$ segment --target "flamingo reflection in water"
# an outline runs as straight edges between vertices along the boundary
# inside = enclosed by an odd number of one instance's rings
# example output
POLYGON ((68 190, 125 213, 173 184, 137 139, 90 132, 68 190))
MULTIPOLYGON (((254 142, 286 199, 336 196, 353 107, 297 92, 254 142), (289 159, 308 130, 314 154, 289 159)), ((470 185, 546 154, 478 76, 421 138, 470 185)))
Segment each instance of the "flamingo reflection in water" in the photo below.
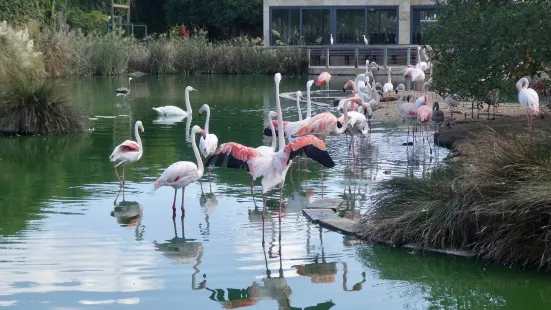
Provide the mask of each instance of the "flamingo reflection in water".
POLYGON ((135 227, 135 237, 137 241, 143 240, 143 232, 144 228, 141 224, 143 213, 143 209, 141 205, 137 202, 133 201, 121 201, 118 205, 115 199, 114 208, 110 215, 117 219, 117 223, 124 227, 135 227))
MULTIPOLYGON (((275 237, 276 229, 272 229, 272 246, 268 250, 268 255, 264 244, 262 246, 266 271, 266 276, 262 280, 262 285, 255 281, 252 285, 244 289, 213 289, 206 286, 206 279, 202 283, 204 288, 212 293, 209 297, 212 300, 217 302, 225 309, 232 309, 252 306, 263 300, 276 300, 278 304, 278 309, 294 309, 299 310, 304 308, 291 307, 290 298, 292 291, 283 275, 281 243, 281 223, 279 226, 279 244, 277 253, 272 253, 272 247, 276 244, 275 237), (279 262, 278 277, 273 277, 271 271, 268 266, 268 256, 271 258, 279 257, 279 262)), ((313 307, 307 307, 303 309, 330 309, 335 305, 331 300, 323 303, 319 303, 313 307)))
POLYGON ((204 248, 203 244, 195 239, 186 239, 184 231, 184 221, 181 217, 181 223, 182 237, 180 238, 177 231, 175 218, 173 218, 174 232, 174 238, 171 239, 164 243, 160 243, 156 241, 153 242, 156 250, 162 252, 162 255, 171 260, 175 264, 182 265, 195 263, 194 268, 198 267, 201 263, 201 260, 204 252, 204 248))
MULTIPOLYGON (((320 230, 321 258, 321 262, 319 262, 319 258, 317 254, 313 263, 300 265, 295 265, 291 268, 295 268, 297 273, 302 276, 310 277, 312 283, 325 284, 334 283, 338 272, 337 264, 340 262, 327 262, 326 260, 322 236, 322 229, 320 226, 320 230)), ((362 271, 362 281, 359 282, 353 285, 352 289, 348 289, 348 284, 347 280, 348 274, 347 262, 341 262, 343 269, 342 281, 343 291, 360 291, 366 281, 366 273, 362 271)))

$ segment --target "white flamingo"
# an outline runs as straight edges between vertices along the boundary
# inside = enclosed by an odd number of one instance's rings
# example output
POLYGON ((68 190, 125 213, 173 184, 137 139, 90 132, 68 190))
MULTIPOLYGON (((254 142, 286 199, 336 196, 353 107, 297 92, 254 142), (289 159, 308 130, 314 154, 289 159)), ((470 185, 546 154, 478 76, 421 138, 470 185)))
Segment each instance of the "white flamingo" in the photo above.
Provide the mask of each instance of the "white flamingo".
POLYGON ((331 168, 335 165, 329 154, 323 141, 311 135, 304 136, 295 140, 288 145, 285 144, 282 114, 279 93, 279 84, 281 80, 281 74, 277 73, 274 78, 276 93, 276 99, 278 126, 278 134, 279 150, 276 152, 266 147, 260 152, 256 149, 251 148, 237 143, 231 142, 220 145, 207 162, 206 166, 210 165, 212 161, 216 158, 215 165, 220 166, 224 161, 225 157, 229 157, 227 168, 246 168, 253 178, 262 176, 262 191, 264 204, 263 209, 263 223, 266 206, 266 193, 278 185, 280 185, 280 215, 281 213, 281 203, 283 183, 287 172, 292 163, 292 159, 300 154, 304 154, 308 157, 327 167, 331 168))
POLYGON ((300 100, 302 97, 302 93, 301 91, 297 91, 296 94, 296 101, 298 113, 298 117, 299 121, 302 121, 303 119, 300 104, 300 100))
MULTIPOLYGON (((200 137, 199 146, 201 154, 206 158, 212 154, 216 149, 218 145, 218 139, 216 135, 209 133, 210 109, 209 104, 204 104, 199 110, 199 114, 201 115, 203 111, 206 111, 206 118, 204 127, 205 135, 200 137)), ((210 175, 210 167, 209 169, 209 177, 210 175)))
POLYGON ((532 131, 532 120, 533 116, 539 115, 539 96, 535 90, 528 87, 530 81, 524 77, 517 81, 516 86, 518 92, 518 99, 520 104, 525 108, 528 120, 529 131, 532 131))
POLYGON ((407 102, 403 102, 403 98, 405 90, 405 84, 399 84, 396 89, 396 93, 400 92, 400 96, 397 102, 397 107, 402 117, 402 119, 408 122, 408 128, 407 145, 409 145, 409 122, 415 122, 417 118, 417 108, 414 103, 407 102))
POLYGON ((405 70, 404 75, 402 76, 407 77, 408 75, 411 79, 414 85, 414 90, 416 98, 418 96, 417 91, 424 82, 425 80, 425 75, 424 71, 420 68, 412 67, 408 66, 405 70), (415 87, 416 84, 419 87, 415 87))
POLYGON ((134 132, 137 142, 131 140, 127 140, 122 143, 115 148, 109 158, 111 162, 117 162, 113 169, 120 183, 120 187, 124 189, 125 177, 125 166, 131 163, 137 162, 141 158, 143 154, 143 148, 141 139, 139 134, 138 129, 143 133, 144 129, 143 125, 141 121, 136 121, 134 128, 134 132), (117 171, 117 167, 122 165, 123 169, 123 174, 122 181, 117 171))
POLYGON ((363 40, 365 45, 368 45, 368 40, 365 35, 366 34, 362 35, 363 36, 363 40))
POLYGON ((192 91, 198 91, 191 86, 187 86, 185 90, 185 102, 187 111, 185 111, 180 108, 175 106, 171 106, 153 107, 152 109, 156 111, 157 112, 159 116, 190 116, 192 113, 192 111, 189 99, 189 92, 192 91))
POLYGON ((132 77, 129 77, 128 80, 128 88, 124 87, 121 87, 117 89, 116 90, 117 95, 115 96, 124 96, 124 99, 130 92, 130 82, 132 79, 132 77))
POLYGON ((387 83, 384 84, 383 89, 383 94, 391 95, 389 93, 394 89, 393 85, 391 81, 391 69, 389 66, 388 71, 388 79, 387 83))
POLYGON ((176 198, 178 189, 182 189, 182 198, 181 205, 182 217, 185 217, 184 198, 185 187, 201 178, 204 172, 203 163, 198 149, 196 144, 195 135, 198 133, 205 138, 206 132, 196 125, 191 129, 192 141, 191 140, 192 146, 197 163, 186 161, 178 161, 169 166, 154 183, 154 190, 156 190, 160 187, 166 186, 174 188, 174 199, 172 208, 173 210, 173 219, 176 215, 176 198))

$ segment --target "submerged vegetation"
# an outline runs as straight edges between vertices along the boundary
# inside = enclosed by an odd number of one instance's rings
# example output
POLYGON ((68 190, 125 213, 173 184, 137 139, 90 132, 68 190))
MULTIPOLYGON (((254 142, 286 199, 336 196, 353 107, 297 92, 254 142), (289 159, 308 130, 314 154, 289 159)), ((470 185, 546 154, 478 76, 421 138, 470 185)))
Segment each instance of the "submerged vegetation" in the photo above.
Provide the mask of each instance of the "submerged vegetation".
POLYGON ((363 219, 363 237, 375 241, 389 241, 395 244, 412 244, 425 248, 466 250, 484 259, 551 271, 551 156, 551 128, 531 135, 502 135, 492 131, 483 132, 478 137, 464 143, 460 149, 468 155, 463 162, 441 167, 421 179, 397 178, 379 183, 372 211, 363 219))
POLYGON ((34 45, 26 30, 16 31, 5 23, 0 23, 0 83, 0 134, 17 135, 52 135, 76 132, 83 132, 88 130, 89 119, 84 112, 68 103, 50 81, 45 79, 46 75, 43 54, 35 51, 34 45))

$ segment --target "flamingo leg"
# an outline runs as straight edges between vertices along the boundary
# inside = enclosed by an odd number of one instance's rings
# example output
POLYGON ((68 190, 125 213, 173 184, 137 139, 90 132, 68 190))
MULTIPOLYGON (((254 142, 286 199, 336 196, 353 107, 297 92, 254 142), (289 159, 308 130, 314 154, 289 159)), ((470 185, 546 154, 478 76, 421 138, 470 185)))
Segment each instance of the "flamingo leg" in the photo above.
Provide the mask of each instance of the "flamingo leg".
POLYGON ((120 185, 121 188, 122 186, 122 181, 117 171, 117 167, 123 163, 122 161, 120 162, 113 167, 113 169, 119 181, 120 185))
POLYGON ((172 209, 173 211, 173 220, 176 216, 176 201, 177 189, 175 189, 174 198, 172 209))
POLYGON ((323 179, 323 174, 324 168, 322 164, 321 167, 321 187, 322 191, 321 195, 323 199, 324 194, 323 179))
POLYGON ((265 243, 265 237, 264 239, 265 233, 264 234, 265 217, 266 203, 267 195, 265 194, 263 194, 263 205, 262 222, 262 245, 266 244, 265 243))
POLYGON ((354 175, 356 175, 356 158, 355 147, 354 134, 351 134, 351 143, 353 158, 354 171, 354 175))
POLYGON ((251 190, 251 195, 253 199, 253 202, 256 208, 256 204, 254 195, 253 191, 254 183, 254 179, 252 179, 250 188, 251 190))
POLYGON ((279 212, 279 218, 281 221, 281 217, 282 203, 282 197, 283 199, 282 193, 283 187, 283 183, 281 183, 280 186, 280 197, 279 212))
POLYGON ((122 186, 124 192, 125 180, 125 166, 123 166, 123 170, 122 173, 123 171, 122 178, 122 186))
POLYGON ((185 187, 182 187, 182 198, 181 203, 182 219, 185 215, 184 201, 184 197, 185 187))

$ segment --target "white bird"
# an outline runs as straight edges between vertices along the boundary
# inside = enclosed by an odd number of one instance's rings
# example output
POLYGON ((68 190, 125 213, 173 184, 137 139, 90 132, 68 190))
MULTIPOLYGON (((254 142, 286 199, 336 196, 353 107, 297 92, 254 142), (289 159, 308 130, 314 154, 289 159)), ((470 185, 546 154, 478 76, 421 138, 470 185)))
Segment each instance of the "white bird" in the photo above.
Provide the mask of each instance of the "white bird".
POLYGON ((143 153, 142 142, 138 131, 139 128, 143 134, 144 128, 141 121, 136 121, 134 128, 134 132, 137 142, 131 140, 127 140, 122 143, 115 148, 109 158, 111 162, 117 162, 113 169, 120 183, 120 187, 124 189, 125 177, 125 165, 136 162, 142 157, 143 153), (123 174, 122 181, 117 171, 117 167, 121 165, 123 166, 123 174))
POLYGON ((302 115, 300 104, 300 100, 303 96, 301 91, 297 91, 296 94, 296 101, 298 113, 298 117, 299 121, 301 121, 303 120, 302 115))
POLYGON ((130 92, 130 82, 132 79, 132 77, 129 77, 128 80, 128 88, 124 87, 121 87, 117 89, 116 90, 117 95, 115 96, 124 96, 124 99, 130 92))
POLYGON ((415 85, 422 86, 422 82, 423 84, 425 80, 425 74, 423 70, 419 68, 413 67, 408 66, 404 71, 404 77, 409 76, 414 84, 414 89, 416 97, 417 95, 417 89, 421 87, 416 88, 415 85))
POLYGON ((185 90, 185 100, 187 112, 178 107, 174 106, 153 107, 152 109, 156 111, 157 112, 159 116, 186 116, 186 117, 192 114, 192 111, 191 106, 189 100, 189 92, 192 91, 198 91, 191 86, 187 86, 185 90))
MULTIPOLYGON (((405 90, 405 86, 404 84, 400 84, 395 89, 396 93, 400 92, 400 96, 398 100, 397 101, 397 107, 404 121, 408 121, 408 138, 409 140, 409 123, 411 122, 415 122, 417 118, 417 108, 414 103, 407 102, 403 102, 403 98, 405 90)), ((409 145, 409 141, 408 140, 408 145, 409 145)))
POLYGON ((528 88, 529 82, 527 78, 524 77, 517 81, 516 86, 518 92, 518 99, 520 104, 525 108, 528 120, 529 131, 532 131, 532 120, 533 116, 539 115, 539 96, 535 90, 531 88, 528 88))
POLYGON ((389 93, 393 90, 394 90, 393 84, 391 82, 391 69, 389 66, 388 71, 388 79, 387 83, 384 84, 383 89, 383 94, 385 94, 389 95, 389 93))
POLYGON ((364 33, 363 38, 363 40, 366 45, 368 45, 368 40, 365 35, 364 33))
MULTIPOLYGON (((199 114, 201 115, 203 111, 206 111, 206 119, 204 127, 205 135, 200 137, 199 146, 201 154, 206 158, 213 153, 216 149, 218 145, 218 139, 216 135, 209 133, 210 109, 210 107, 205 103, 199 110, 199 114)), ((210 175, 210 167, 209 169, 209 177, 210 175)))
POLYGON ((195 135, 198 133, 205 138, 206 132, 196 125, 191 129, 192 141, 192 146, 197 163, 186 161, 178 161, 169 166, 154 183, 154 190, 156 190, 160 187, 166 186, 174 188, 174 199, 172 208, 173 210, 173 219, 176 215, 176 197, 178 189, 182 189, 182 200, 181 205, 182 217, 185 217, 184 198, 185 187, 193 182, 198 180, 203 176, 204 170, 200 154, 196 144, 195 135))
POLYGON ((331 33, 330 36, 330 45, 333 45, 333 38, 331 33))

